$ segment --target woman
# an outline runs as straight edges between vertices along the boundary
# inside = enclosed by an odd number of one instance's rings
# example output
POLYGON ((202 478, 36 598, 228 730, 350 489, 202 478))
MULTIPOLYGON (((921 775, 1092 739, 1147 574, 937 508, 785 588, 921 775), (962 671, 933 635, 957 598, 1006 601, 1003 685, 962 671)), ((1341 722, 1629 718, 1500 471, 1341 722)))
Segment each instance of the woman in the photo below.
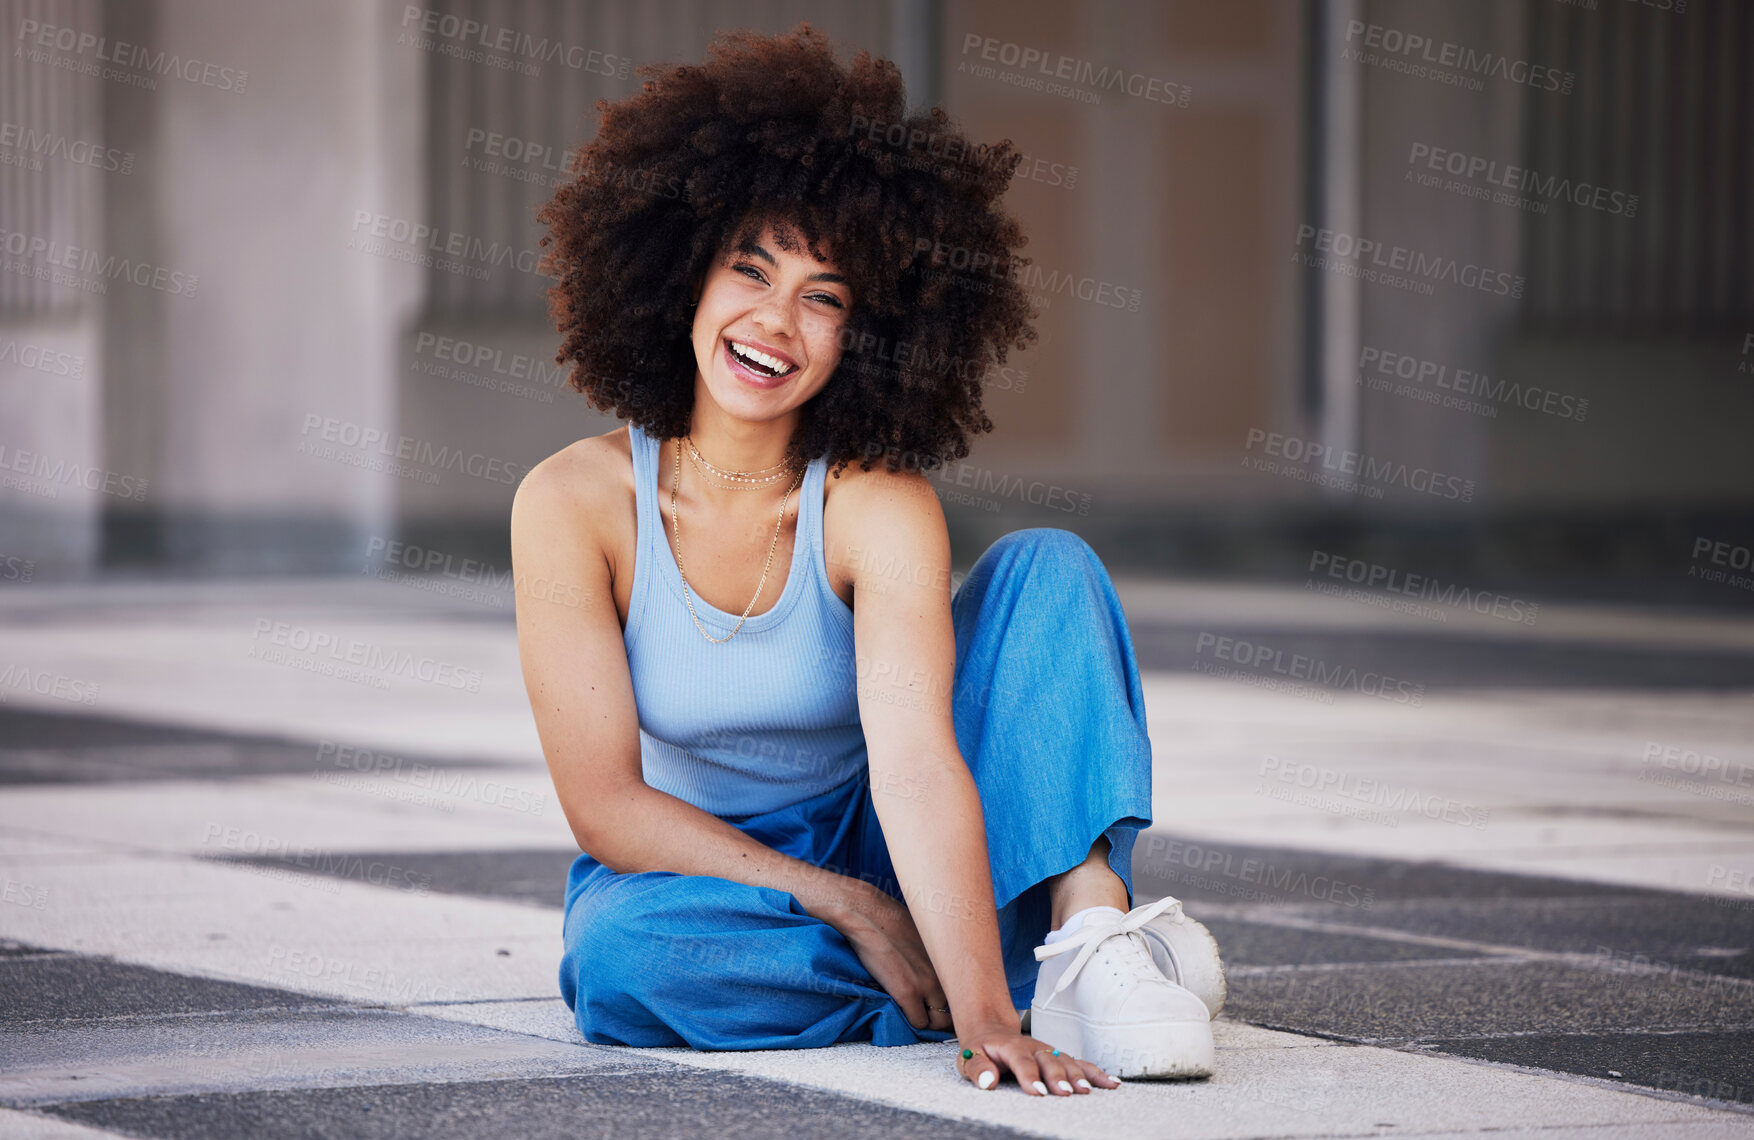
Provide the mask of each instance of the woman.
POLYGON ((561 805, 581 848, 566 885, 561 991, 589 1042, 736 1049, 957 1040, 956 1071, 983 1089, 1009 1074, 1035 1095, 1082 1095, 1126 1075, 1200 1076, 1212 1071, 1210 1020, 1224 997, 1215 945, 1172 899, 1132 909, 1130 853, 1150 811, 1150 749, 1134 652, 1112 584, 1087 543, 1061 528, 1021 529, 991 544, 952 597, 946 522, 925 470, 968 454, 966 435, 993 427, 980 407, 982 374, 1034 338, 1026 296, 1008 273, 1023 234, 997 204, 1018 158, 1008 141, 977 151, 936 110, 908 117, 897 69, 865 54, 843 68, 820 33, 803 24, 791 36, 722 35, 703 66, 649 69, 642 93, 602 110, 600 131, 544 211, 551 304, 575 387, 629 426, 569 446, 534 468, 517 492, 512 519, 520 655, 533 711, 561 805))

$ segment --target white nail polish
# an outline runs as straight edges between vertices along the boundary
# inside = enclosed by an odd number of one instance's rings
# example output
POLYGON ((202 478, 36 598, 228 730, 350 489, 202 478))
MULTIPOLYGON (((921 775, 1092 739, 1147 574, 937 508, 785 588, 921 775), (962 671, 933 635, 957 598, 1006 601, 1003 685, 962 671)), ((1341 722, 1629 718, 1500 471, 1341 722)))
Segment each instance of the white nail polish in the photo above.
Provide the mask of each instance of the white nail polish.
POLYGON ((1064 1080, 1059 1080, 1057 1084, 1059 1088, 1067 1093, 1073 1093, 1073 1089, 1070 1083, 1064 1080))
POLYGON ((991 1070, 987 1070, 982 1073, 978 1079, 978 1086, 982 1089, 987 1089, 992 1087, 996 1082, 996 1074, 991 1070))
POLYGON ((1034 1089, 1041 1095, 1048 1095, 1048 1089, 1042 1081, 1036 1080, 1033 1084, 1034 1089))
POLYGON ((1090 1083, 1087 1079, 1081 1078, 1076 1083, 1081 1087, 1087 1089, 1091 1089, 1092 1087, 1090 1083))

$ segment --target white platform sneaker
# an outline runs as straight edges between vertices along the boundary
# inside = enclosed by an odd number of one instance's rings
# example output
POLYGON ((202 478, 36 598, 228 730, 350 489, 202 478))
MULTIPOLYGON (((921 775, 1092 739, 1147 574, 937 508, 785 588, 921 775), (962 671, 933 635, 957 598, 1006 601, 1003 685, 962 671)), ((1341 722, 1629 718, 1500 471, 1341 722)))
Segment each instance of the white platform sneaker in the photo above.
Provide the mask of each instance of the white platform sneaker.
MULTIPOLYGON (((1111 907, 1092 912, 1067 936, 1034 949, 1040 966, 1027 1031, 1038 1039, 1096 1064, 1116 1077, 1200 1077, 1212 1074, 1214 1057, 1210 1007, 1200 995, 1165 974, 1152 955, 1153 938, 1143 928, 1173 909, 1179 918, 1179 901, 1169 897, 1122 915, 1111 907)), ((1181 933, 1170 952, 1177 966, 1194 954, 1182 952, 1181 933)), ((1170 919, 1162 924, 1179 932, 1179 924, 1170 919)))
POLYGON ((1220 953, 1215 939, 1206 927, 1183 913, 1179 900, 1167 896, 1146 908, 1157 910, 1138 930, 1146 939, 1154 960, 1165 976, 1190 990, 1204 1002, 1212 1018, 1216 1018, 1224 1005, 1227 989, 1220 953))

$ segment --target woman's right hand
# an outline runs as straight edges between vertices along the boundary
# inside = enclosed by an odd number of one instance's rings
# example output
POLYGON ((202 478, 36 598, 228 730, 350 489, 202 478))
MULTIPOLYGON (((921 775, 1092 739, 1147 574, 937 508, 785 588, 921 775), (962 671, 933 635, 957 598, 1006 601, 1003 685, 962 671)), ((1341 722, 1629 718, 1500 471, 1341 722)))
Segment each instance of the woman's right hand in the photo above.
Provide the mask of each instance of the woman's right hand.
POLYGON ((996 1087, 1006 1070, 1011 1071, 1019 1086, 1040 1096, 1087 1094, 1094 1088, 1117 1089, 1122 1083, 1099 1067, 1020 1032, 1014 1019, 1006 1018, 983 1025, 973 1024, 959 1032, 957 1071, 982 1090, 996 1087))
POLYGON ((863 880, 848 878, 847 897, 817 916, 847 937, 859 959, 881 988, 895 1000, 915 1029, 951 1030, 952 1024, 948 1002, 915 923, 905 904, 863 880))

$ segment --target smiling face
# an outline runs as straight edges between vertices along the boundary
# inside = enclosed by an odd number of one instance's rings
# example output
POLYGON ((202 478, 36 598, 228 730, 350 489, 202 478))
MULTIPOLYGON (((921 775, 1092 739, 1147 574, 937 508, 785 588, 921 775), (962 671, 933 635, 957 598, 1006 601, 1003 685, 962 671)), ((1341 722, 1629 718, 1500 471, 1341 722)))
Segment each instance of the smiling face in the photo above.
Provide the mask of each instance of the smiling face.
POLYGON ((816 261, 802 245, 795 253, 781 248, 771 225, 753 240, 726 249, 708 271, 696 309, 692 337, 697 366, 697 399, 702 382, 713 401, 732 418, 759 421, 773 420, 804 404, 824 386, 840 363, 842 330, 852 303, 851 289, 830 261, 816 261))

